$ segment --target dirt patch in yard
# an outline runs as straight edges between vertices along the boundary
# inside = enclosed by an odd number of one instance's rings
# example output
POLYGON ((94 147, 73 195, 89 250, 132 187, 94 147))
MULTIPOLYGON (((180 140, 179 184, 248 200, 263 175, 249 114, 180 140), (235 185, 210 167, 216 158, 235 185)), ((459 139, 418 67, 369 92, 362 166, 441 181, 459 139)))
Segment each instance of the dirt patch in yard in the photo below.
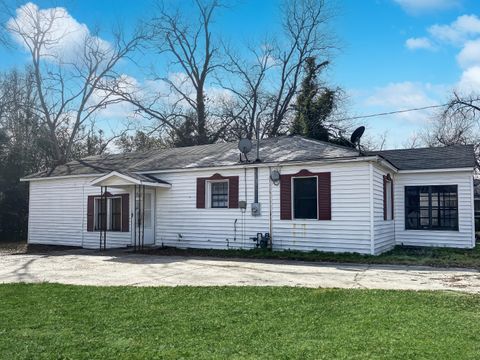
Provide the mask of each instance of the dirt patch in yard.
POLYGON ((52 245, 28 244, 22 241, 18 241, 16 242, 0 242, 0 256, 3 255, 31 254, 42 254, 49 253, 57 251, 63 251, 77 249, 81 249, 78 247, 52 245))
POLYGON ((26 253, 27 249, 27 244, 28 243, 19 241, 15 242, 9 242, 4 241, 0 242, 0 255, 21 254, 22 254, 26 253))

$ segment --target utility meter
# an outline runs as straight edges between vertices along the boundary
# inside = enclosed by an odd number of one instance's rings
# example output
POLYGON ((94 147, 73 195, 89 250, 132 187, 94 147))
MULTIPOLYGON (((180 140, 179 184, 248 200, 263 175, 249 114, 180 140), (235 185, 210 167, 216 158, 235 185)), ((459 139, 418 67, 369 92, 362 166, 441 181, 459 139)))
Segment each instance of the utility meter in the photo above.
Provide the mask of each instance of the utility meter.
POLYGON ((261 204, 259 203, 252 203, 251 206, 251 212, 252 216, 260 216, 261 214, 261 204))

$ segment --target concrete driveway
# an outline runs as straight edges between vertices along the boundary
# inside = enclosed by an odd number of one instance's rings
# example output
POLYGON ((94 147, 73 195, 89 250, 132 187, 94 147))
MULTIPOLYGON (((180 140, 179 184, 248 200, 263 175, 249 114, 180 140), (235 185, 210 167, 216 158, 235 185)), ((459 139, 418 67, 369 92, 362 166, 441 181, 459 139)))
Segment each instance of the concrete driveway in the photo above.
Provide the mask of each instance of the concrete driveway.
POLYGON ((331 288, 399 289, 406 290, 452 290, 473 293, 480 293, 480 274, 477 270, 463 269, 450 269, 423 267, 363 265, 324 264, 288 261, 264 261, 143 255, 120 252, 109 252, 102 254, 94 251, 77 250, 65 252, 53 252, 46 254, 4 255, 0 256, 0 283, 26 282, 30 283, 47 282, 82 285, 176 286, 180 285, 203 286, 291 286, 331 288))

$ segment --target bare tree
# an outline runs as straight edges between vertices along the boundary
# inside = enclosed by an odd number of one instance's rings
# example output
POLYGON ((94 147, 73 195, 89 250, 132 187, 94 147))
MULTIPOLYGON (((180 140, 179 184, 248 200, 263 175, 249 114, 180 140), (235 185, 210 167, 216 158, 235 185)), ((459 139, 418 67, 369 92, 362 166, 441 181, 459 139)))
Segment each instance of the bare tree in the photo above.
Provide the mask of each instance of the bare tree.
POLYGON ((432 121, 422 134, 423 141, 429 146, 447 146, 459 144, 469 144, 478 143, 480 139, 480 117, 480 98, 474 94, 466 96, 462 96, 454 92, 451 99, 443 111, 433 118, 432 121))
POLYGON ((234 100, 228 101, 224 107, 225 115, 232 120, 225 138, 238 138, 245 137, 249 139, 253 138, 257 131, 262 133, 258 135, 263 137, 263 131, 264 119, 269 109, 269 101, 264 82, 269 70, 274 66, 271 62, 271 57, 273 49, 267 45, 249 47, 249 53, 254 61, 251 62, 246 60, 230 49, 225 50, 227 60, 224 68, 231 76, 226 79, 218 79, 219 84, 234 95, 234 100))
POLYGON ((139 33, 127 40, 121 31, 114 32, 114 43, 107 43, 87 30, 62 28, 62 21, 68 21, 69 15, 61 8, 41 9, 30 3, 17 9, 16 14, 13 13, 8 23, 8 31, 29 52, 39 103, 38 110, 48 131, 48 140, 51 147, 56 165, 64 163, 72 158, 74 147, 80 133, 94 119, 97 111, 118 100, 112 98, 112 92, 99 91, 100 86, 107 78, 116 76, 114 70, 117 63, 137 47, 142 37, 139 33), (60 47, 65 44, 70 45, 68 51, 60 47))
POLYGON ((448 117, 460 115, 461 118, 469 118, 475 121, 479 121, 480 111, 480 95, 473 93, 466 95, 462 95, 455 91, 454 90, 452 97, 443 113, 443 117, 448 117))
POLYGON ((194 90, 193 98, 187 90, 167 77, 161 79, 167 82, 170 86, 196 113, 197 136, 199 144, 204 144, 209 142, 207 130, 207 116, 205 87, 208 76, 220 65, 216 62, 219 48, 214 44, 210 27, 214 12, 221 5, 217 0, 213 0, 207 3, 203 3, 199 0, 194 0, 199 14, 197 24, 192 27, 190 19, 182 18, 178 10, 173 14, 164 9, 160 10, 160 16, 153 21, 154 39, 160 52, 166 52, 173 56, 175 64, 179 66, 186 75, 187 89, 191 86, 194 90))
POLYGON ((408 139, 403 142, 402 147, 406 149, 411 149, 416 148, 422 145, 422 136, 415 132, 410 135, 408 139))
POLYGON ((5 0, 0 0, 0 46, 6 47, 10 46, 10 40, 9 42, 8 32, 5 25, 6 23, 6 19, 7 19, 9 15, 9 11, 8 10, 9 8, 5 0))
POLYGON ((160 3, 158 15, 151 20, 149 26, 151 30, 149 42, 156 53, 163 56, 169 65, 169 76, 165 70, 161 76, 154 72, 151 77, 158 84, 167 84, 168 92, 163 89, 142 87, 133 89, 119 82, 110 84, 110 90, 114 92, 124 100, 135 106, 138 114, 154 121, 157 125, 150 131, 165 134, 170 134, 178 144, 204 144, 216 141, 226 128, 225 119, 214 115, 209 107, 209 101, 206 90, 210 77, 220 66, 220 59, 219 48, 213 37, 210 27, 216 12, 220 6, 220 2, 216 0, 205 2, 194 0, 194 8, 198 17, 194 19, 184 14, 180 10, 167 7, 165 3, 160 3))
POLYGON ((323 62, 328 55, 329 50, 333 48, 333 40, 326 27, 331 14, 324 0, 288 0, 284 3, 283 14, 283 26, 286 42, 280 42, 276 44, 276 51, 274 55, 274 60, 277 65, 278 73, 276 77, 278 81, 275 92, 271 95, 272 109, 267 127, 269 136, 276 136, 284 129, 286 117, 291 110, 291 105, 300 83, 303 66, 306 59, 311 57, 316 58, 318 62, 323 62))
POLYGON ((480 117, 480 97, 474 94, 466 96, 459 95, 457 92, 454 92, 450 101, 444 110, 432 119, 431 123, 423 130, 421 137, 424 143, 428 146, 450 146, 460 144, 474 144, 477 158, 477 164, 480 165, 480 117))

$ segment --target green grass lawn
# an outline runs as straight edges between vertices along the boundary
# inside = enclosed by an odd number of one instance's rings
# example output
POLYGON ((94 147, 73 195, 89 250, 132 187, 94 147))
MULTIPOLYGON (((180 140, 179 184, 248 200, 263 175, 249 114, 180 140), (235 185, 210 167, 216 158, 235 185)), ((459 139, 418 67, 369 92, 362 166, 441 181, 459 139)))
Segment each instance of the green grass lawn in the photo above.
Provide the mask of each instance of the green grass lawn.
POLYGON ((383 254, 375 256, 369 255, 363 255, 356 253, 338 253, 315 251, 308 252, 294 251, 271 251, 259 249, 245 250, 179 249, 166 247, 149 250, 143 252, 158 255, 173 255, 206 256, 233 258, 270 259, 293 260, 320 262, 358 263, 369 264, 390 264, 427 266, 448 267, 464 267, 480 269, 480 246, 470 249, 441 248, 425 247, 401 246, 396 246, 394 249, 383 254))
POLYGON ((246 287, 206 288, 182 287, 172 288, 88 287, 42 284, 38 285, 15 284, 0 286, 0 359, 225 359, 229 358, 288 359, 478 359, 480 354, 480 297, 461 293, 307 289, 297 288, 262 288, 246 287))

